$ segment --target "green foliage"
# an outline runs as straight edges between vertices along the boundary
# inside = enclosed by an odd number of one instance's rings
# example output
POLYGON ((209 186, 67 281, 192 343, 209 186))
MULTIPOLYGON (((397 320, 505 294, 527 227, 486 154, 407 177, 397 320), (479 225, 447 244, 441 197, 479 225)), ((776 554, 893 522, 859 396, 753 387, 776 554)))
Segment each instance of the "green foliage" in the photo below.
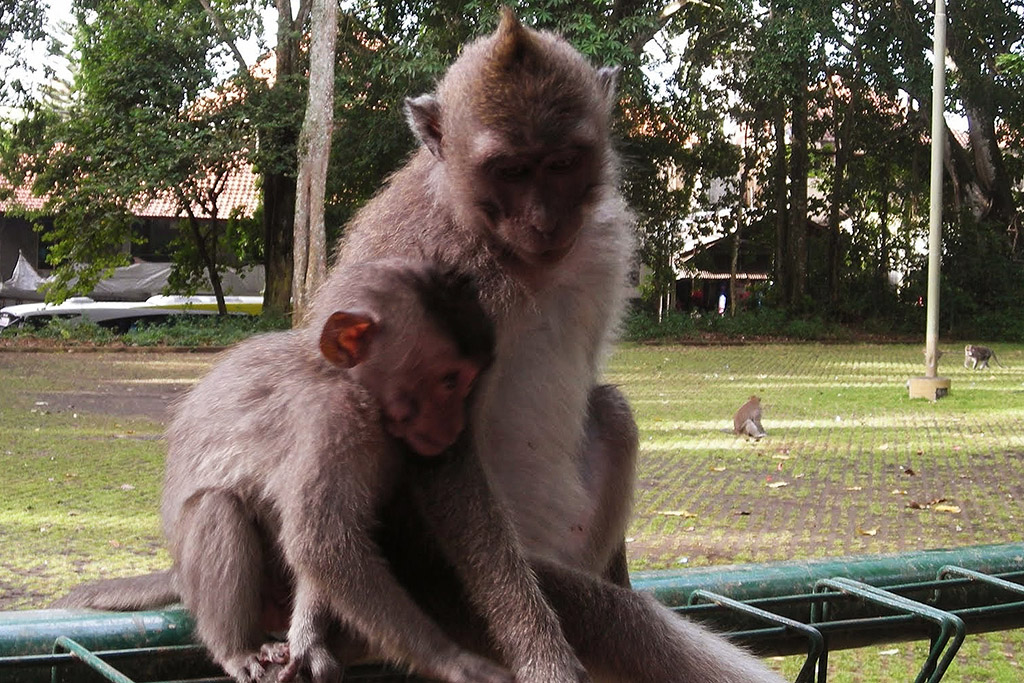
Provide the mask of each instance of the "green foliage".
POLYGON ((217 316, 184 315, 170 318, 167 323, 153 324, 140 323, 122 336, 124 343, 134 346, 163 346, 186 347, 225 346, 236 343, 254 334, 287 329, 291 326, 288 319, 269 316, 255 316, 239 315, 217 316))
POLYGON ((283 317, 239 315, 177 315, 160 322, 137 322, 123 334, 119 334, 109 327, 102 326, 90 321, 53 319, 38 327, 12 328, 3 332, 4 338, 28 341, 34 339, 59 341, 74 346, 80 345, 95 346, 160 346, 193 348, 230 345, 258 333, 289 329, 291 321, 283 317))
POLYGON ((39 2, 25 2, 21 0, 0 0, 0 107, 11 104, 28 94, 20 78, 10 76, 20 70, 35 68, 30 51, 25 48, 43 41, 47 36, 45 25, 45 5, 39 2))
POLYGON ((42 234, 56 279, 47 292, 48 301, 59 301, 72 294, 87 292, 114 267, 129 263, 123 248, 132 238, 132 211, 158 195, 170 195, 189 216, 190 229, 182 233, 192 249, 177 260, 179 279, 191 282, 204 268, 209 275, 221 268, 220 257, 232 248, 213 221, 224 176, 241 161, 245 147, 251 145, 245 111, 232 104, 225 91, 211 91, 218 62, 208 18, 199 4, 183 0, 103 0, 75 6, 82 13, 74 36, 78 60, 69 109, 54 109, 38 101, 11 130, 3 171, 15 182, 32 180, 34 192, 49 195, 41 216, 54 216, 53 226, 42 234))
POLYGON ((42 325, 37 327, 30 326, 6 329, 3 334, 5 338, 29 339, 34 338, 64 342, 75 344, 83 343, 90 344, 107 344, 112 342, 118 337, 113 331, 88 320, 52 318, 42 325))

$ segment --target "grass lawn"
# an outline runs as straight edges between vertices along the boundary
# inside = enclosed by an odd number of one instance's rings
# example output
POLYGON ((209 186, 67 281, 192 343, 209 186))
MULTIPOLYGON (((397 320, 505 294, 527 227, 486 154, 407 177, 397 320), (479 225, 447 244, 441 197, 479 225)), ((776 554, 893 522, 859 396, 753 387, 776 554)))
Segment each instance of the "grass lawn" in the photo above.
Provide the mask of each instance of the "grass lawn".
MULTIPOLYGON (((621 385, 633 404, 642 437, 634 522, 629 530, 629 555, 634 570, 915 550, 1021 540, 1024 491, 1024 346, 996 345, 1005 368, 966 371, 954 343, 939 370, 952 379, 951 395, 936 403, 908 400, 905 381, 924 371, 921 345, 793 345, 734 346, 624 345, 610 359, 607 380, 621 385), (730 434, 731 414, 752 392, 761 395, 767 438, 752 442, 730 434)), ((81 580, 166 567, 157 517, 163 450, 161 439, 166 406, 210 366, 211 354, 151 352, 0 353, 0 609, 37 608, 81 580)), ((1024 632, 970 636, 944 681, 1018 681, 1023 678, 1024 632)), ((832 654, 830 681, 913 681, 927 645, 908 643, 832 654)), ((777 665, 794 676, 800 663, 781 660, 777 665)))

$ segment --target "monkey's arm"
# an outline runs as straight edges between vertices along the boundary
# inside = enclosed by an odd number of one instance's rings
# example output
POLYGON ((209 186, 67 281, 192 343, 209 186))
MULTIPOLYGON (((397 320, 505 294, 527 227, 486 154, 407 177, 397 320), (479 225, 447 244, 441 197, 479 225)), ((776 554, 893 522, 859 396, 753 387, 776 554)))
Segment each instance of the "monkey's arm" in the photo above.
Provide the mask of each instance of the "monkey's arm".
POLYGON ((558 618, 544 598, 512 527, 506 510, 492 494, 476 454, 469 451, 471 437, 462 439, 443 460, 412 464, 416 472, 411 484, 417 507, 448 561, 452 563, 473 606, 485 617, 491 638, 520 683, 567 683, 590 680, 565 639, 558 618))
POLYGON ((380 655, 394 662, 407 663, 418 673, 452 683, 512 683, 512 675, 494 663, 460 648, 416 604, 395 578, 370 535, 370 502, 359 500, 359 486, 331 485, 331 477, 321 478, 307 499, 317 501, 316 505, 298 507, 284 518, 282 531, 287 557, 296 574, 296 600, 289 640, 296 667, 314 668, 324 636, 311 631, 322 627, 324 610, 366 639, 380 655), (323 484, 330 492, 329 498, 316 491, 323 484), (311 643, 312 650, 303 651, 311 643))

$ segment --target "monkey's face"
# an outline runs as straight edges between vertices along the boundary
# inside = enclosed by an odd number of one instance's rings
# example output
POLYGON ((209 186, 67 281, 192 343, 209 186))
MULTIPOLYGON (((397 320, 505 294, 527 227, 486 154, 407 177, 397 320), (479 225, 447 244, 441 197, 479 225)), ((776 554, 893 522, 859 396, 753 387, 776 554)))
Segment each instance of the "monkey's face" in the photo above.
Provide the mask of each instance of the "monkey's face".
POLYGON ((388 434, 405 442, 417 455, 429 457, 440 455, 453 445, 465 427, 468 399, 483 368, 482 362, 461 355, 452 339, 424 321, 399 326, 398 338, 391 337, 396 330, 382 332, 375 342, 376 348, 366 362, 352 369, 354 378, 367 389, 380 406, 382 426, 388 434))
POLYGON ((419 363, 398 373, 391 385, 385 388, 385 394, 381 401, 383 424, 388 433, 404 442, 417 454, 427 457, 440 455, 455 442, 465 427, 467 401, 480 370, 476 363, 462 359, 435 359, 424 363, 419 363))
POLYGON ((518 147, 499 137, 483 133, 467 156, 454 155, 450 162, 452 184, 462 196, 462 220, 477 227, 502 251, 529 265, 544 265, 558 262, 571 252, 598 196, 602 179, 601 156, 588 140, 562 140, 555 144, 518 147))

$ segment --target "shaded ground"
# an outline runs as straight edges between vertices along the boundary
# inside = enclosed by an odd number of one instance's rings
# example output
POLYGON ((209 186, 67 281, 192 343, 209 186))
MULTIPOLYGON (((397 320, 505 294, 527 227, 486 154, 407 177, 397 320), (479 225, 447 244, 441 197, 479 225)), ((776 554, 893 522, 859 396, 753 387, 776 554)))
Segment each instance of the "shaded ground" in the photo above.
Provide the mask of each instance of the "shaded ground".
POLYGON ((169 419, 171 403, 187 390, 187 386, 171 384, 156 384, 137 386, 114 382, 110 382, 93 391, 85 392, 40 393, 35 396, 37 404, 43 403, 48 411, 55 413, 63 412, 103 414, 113 416, 137 416, 146 417, 158 422, 165 422, 169 419))

